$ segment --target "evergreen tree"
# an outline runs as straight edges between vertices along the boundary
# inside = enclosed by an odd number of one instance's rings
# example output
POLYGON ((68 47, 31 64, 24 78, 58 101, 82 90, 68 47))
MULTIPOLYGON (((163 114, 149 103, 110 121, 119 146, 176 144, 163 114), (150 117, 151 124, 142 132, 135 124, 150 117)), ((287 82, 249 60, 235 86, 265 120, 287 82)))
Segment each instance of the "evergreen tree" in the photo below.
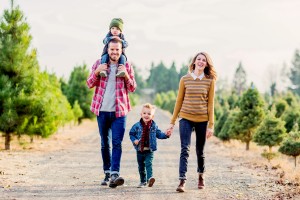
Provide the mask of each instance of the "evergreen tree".
POLYGON ((269 112, 267 116, 264 119, 262 123, 259 127, 253 138, 253 141, 257 143, 258 145, 263 146, 268 146, 269 148, 269 152, 265 153, 265 154, 269 161, 273 156, 272 147, 280 145, 281 143, 287 135, 286 134, 286 130, 284 126, 284 122, 280 118, 276 118, 273 113, 274 112, 269 112))
POLYGON ((75 123, 79 124, 79 118, 82 117, 83 113, 82 109, 81 109, 79 104, 77 100, 74 102, 73 109, 72 108, 74 115, 74 119, 75 123))
POLYGON ((176 91, 178 88, 179 80, 180 80, 178 76, 178 73, 176 69, 175 62, 173 62, 169 70, 168 75, 168 79, 167 77, 168 82, 169 83, 167 83, 169 87, 168 86, 168 91, 171 90, 176 91))
POLYGON ((292 67, 290 73, 290 79, 292 84, 293 84, 289 89, 293 91, 295 93, 299 95, 300 95, 300 54, 299 50, 296 50, 294 56, 292 63, 293 66, 292 67))
POLYGON ((260 124, 262 121, 264 117, 264 104, 263 100, 261 96, 258 92, 257 89, 252 86, 252 87, 245 92, 242 97, 240 104, 240 110, 236 117, 235 116, 234 122, 232 125, 231 130, 234 138, 246 143, 246 150, 249 150, 250 142, 256 129, 260 124))
POLYGON ((143 90, 146 86, 146 83, 145 82, 140 74, 140 73, 136 66, 134 64, 133 67, 135 74, 135 78, 137 85, 137 87, 135 91, 135 94, 141 95, 142 88, 143 90))
POLYGON ((75 101, 77 100, 83 112, 83 116, 79 117, 79 121, 80 123, 83 118, 93 118, 94 114, 90 111, 90 101, 92 98, 93 94, 93 90, 91 90, 87 87, 86 86, 86 80, 89 74, 86 64, 81 65, 75 66, 70 76, 67 87, 67 93, 65 94, 67 98, 71 105, 74 105, 75 101))
POLYGON ((247 77, 246 72, 243 67, 241 62, 240 61, 238 68, 236 70, 233 81, 233 87, 235 91, 238 96, 241 96, 244 91, 245 91, 247 87, 246 82, 247 84, 247 79, 246 79, 247 77))
POLYGON ((292 131, 290 132, 288 137, 287 140, 286 139, 280 147, 278 151, 286 155, 294 157, 294 162, 295 168, 297 165, 297 158, 300 154, 300 133, 298 124, 295 124, 292 131))
POLYGON ((0 105, 0 131, 5 134, 5 149, 10 149, 11 134, 19 134, 17 135, 27 134, 31 136, 38 135, 46 137, 55 132, 59 126, 72 118, 68 102, 62 94, 56 77, 43 73, 39 73, 39 67, 36 56, 36 50, 30 47, 32 37, 29 33, 30 28, 26 21, 22 12, 18 6, 14 7, 12 0, 10 10, 5 10, 0 25, 0 105))
POLYGON ((275 117, 279 118, 280 117, 281 117, 283 113, 287 110, 288 106, 287 102, 281 99, 277 100, 279 101, 276 101, 275 105, 276 111, 275 117))
POLYGON ((230 141, 230 139, 233 139, 232 131, 232 127, 234 123, 234 121, 238 114, 239 109, 236 109, 228 111, 228 115, 226 120, 220 131, 217 135, 217 137, 223 141, 230 141))

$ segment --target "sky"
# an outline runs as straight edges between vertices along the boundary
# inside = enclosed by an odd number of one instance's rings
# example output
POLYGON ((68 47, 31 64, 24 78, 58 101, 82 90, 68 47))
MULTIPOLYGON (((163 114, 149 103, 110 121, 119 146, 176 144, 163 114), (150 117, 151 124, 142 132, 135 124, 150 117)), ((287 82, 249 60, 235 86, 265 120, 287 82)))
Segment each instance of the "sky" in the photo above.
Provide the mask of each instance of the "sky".
MULTIPOLYGON (((296 49, 300 49, 300 28, 299 24, 300 16, 300 1, 296 0, 210 0, 125 0, 43 0, 15 0, 15 5, 19 5, 31 27, 30 32, 33 38, 32 47, 37 49, 39 62, 42 70, 46 70, 67 79, 74 67, 85 63, 90 69, 96 60, 100 58, 103 48, 102 40, 109 30, 109 25, 112 18, 122 18, 124 22, 124 28, 123 33, 129 44, 126 50, 126 54, 129 60, 136 66, 143 77, 147 78, 151 63, 158 64, 162 61, 168 68, 174 60, 178 70, 183 64, 187 65, 189 60, 198 52, 205 51, 211 56, 219 78, 226 79, 231 83, 236 69, 241 62, 247 74, 248 83, 253 82, 259 90, 264 91, 268 89, 272 81, 280 79, 283 66, 290 67, 296 49)), ((10 0, 0 0, 0 12, 3 16, 3 9, 8 9, 10 5, 10 0)))

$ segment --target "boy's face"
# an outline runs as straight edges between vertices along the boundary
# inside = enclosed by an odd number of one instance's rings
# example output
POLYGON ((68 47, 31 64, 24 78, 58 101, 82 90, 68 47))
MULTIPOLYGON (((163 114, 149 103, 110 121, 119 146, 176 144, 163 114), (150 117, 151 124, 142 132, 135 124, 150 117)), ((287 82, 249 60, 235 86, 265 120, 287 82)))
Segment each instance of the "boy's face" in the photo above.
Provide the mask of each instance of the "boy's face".
POLYGON ((120 29, 116 27, 112 27, 110 30, 110 31, 113 36, 117 36, 121 33, 120 29))
POLYGON ((154 110, 148 109, 150 108, 143 107, 141 114, 141 117, 145 123, 146 123, 153 119, 154 117, 154 110))

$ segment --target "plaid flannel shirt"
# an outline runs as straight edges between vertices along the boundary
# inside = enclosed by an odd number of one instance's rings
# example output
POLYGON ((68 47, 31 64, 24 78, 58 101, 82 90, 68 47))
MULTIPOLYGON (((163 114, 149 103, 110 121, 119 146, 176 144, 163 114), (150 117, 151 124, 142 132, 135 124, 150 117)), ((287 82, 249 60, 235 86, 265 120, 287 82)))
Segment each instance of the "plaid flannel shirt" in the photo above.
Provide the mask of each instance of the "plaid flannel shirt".
MULTIPOLYGON (((116 101, 115 99, 116 107, 116 117, 121 117, 126 115, 131 109, 130 101, 128 95, 128 91, 130 92, 134 92, 136 88, 136 82, 134 76, 134 71, 131 65, 127 62, 126 62, 125 66, 129 76, 128 80, 124 80, 126 79, 122 77, 116 77, 116 101)), ((105 90, 107 85, 108 79, 108 77, 102 77, 96 76, 94 72, 100 63, 100 59, 99 61, 98 59, 92 67, 92 71, 87 80, 87 86, 90 88, 96 87, 94 93, 90 109, 94 114, 99 115, 99 111, 101 107, 103 100, 105 90)), ((110 69, 111 68, 108 68, 108 73, 110 69)))

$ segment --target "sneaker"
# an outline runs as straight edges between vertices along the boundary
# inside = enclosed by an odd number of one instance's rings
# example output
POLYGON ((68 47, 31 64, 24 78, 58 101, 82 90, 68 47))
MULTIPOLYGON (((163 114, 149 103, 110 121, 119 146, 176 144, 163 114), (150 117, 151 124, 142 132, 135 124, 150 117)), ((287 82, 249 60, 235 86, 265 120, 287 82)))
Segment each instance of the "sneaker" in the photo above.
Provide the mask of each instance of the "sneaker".
POLYGON ((102 77, 107 77, 107 72, 105 71, 100 71, 99 75, 102 77))
POLYGON ((205 183, 204 179, 203 174, 199 174, 198 184, 198 188, 200 189, 204 189, 205 185, 205 183))
POLYGON ((145 181, 144 183, 140 183, 137 187, 137 188, 141 188, 146 187, 147 183, 145 181))
POLYGON ((181 192, 185 192, 185 185, 186 181, 184 180, 180 180, 180 182, 176 190, 176 191, 181 192))
POLYGON ((152 177, 148 180, 148 187, 152 187, 155 181, 155 179, 156 178, 152 177))
POLYGON ((120 186, 124 184, 124 179, 118 175, 117 174, 113 174, 112 176, 111 174, 111 178, 110 182, 109 187, 113 188, 117 188, 115 187, 120 186))
POLYGON ((123 71, 118 71, 116 75, 116 77, 125 77, 125 72, 123 71))
POLYGON ((101 185, 106 186, 107 186, 109 181, 110 175, 110 173, 105 173, 105 178, 104 179, 101 183, 101 185))

